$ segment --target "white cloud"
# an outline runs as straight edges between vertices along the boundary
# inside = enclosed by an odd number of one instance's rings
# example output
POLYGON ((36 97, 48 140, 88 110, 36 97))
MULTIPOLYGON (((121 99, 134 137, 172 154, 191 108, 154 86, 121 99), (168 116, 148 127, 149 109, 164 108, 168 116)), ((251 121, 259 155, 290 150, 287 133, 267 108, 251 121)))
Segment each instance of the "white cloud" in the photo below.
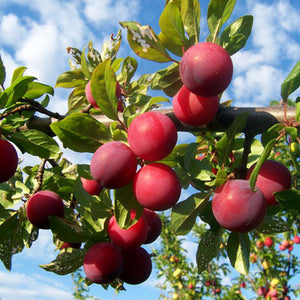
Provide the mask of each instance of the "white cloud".
POLYGON ((64 286, 57 281, 53 281, 49 282, 49 278, 39 276, 35 278, 35 275, 29 276, 23 273, 18 273, 0 272, 0 282, 1 280, 0 290, 1 300, 17 300, 21 299, 26 300, 39 300, 68 299, 74 299, 71 295, 71 291, 66 290, 65 286, 64 286))

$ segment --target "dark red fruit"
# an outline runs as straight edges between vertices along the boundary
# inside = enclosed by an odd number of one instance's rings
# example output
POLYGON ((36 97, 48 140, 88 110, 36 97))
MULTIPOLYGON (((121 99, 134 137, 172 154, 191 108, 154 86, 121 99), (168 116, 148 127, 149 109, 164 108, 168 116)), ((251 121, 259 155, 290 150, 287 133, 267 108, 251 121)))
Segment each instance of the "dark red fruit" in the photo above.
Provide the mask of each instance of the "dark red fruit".
POLYGON ((60 247, 59 249, 61 250, 66 248, 70 248, 79 249, 81 247, 81 243, 70 243, 64 242, 60 247))
POLYGON ((216 44, 207 42, 197 44, 189 48, 182 57, 179 71, 182 82, 191 92, 203 97, 209 97, 216 96, 221 93, 227 88, 231 81, 233 73, 233 66, 231 58, 225 49, 216 44))
MULTIPOLYGON (((261 167, 257 178, 256 185, 263 193, 268 205, 269 206, 278 204, 274 195, 275 192, 279 192, 288 189, 290 189, 291 185, 291 176, 290 172, 287 167, 280 163, 276 161, 270 160, 266 160, 261 167)), ((247 173, 246 179, 249 179, 254 167, 254 164, 247 173)))
MULTIPOLYGON (((122 249, 128 249, 138 247, 142 245, 146 241, 148 232, 147 224, 143 216, 140 217, 138 221, 128 228, 124 229, 119 226, 116 220, 115 216, 112 216, 109 221, 108 226, 108 234, 112 242, 122 249)), ((131 213, 131 219, 133 220, 135 217, 135 213, 133 210, 131 213)))
POLYGON ((49 216, 55 216, 62 217, 64 216, 65 208, 63 202, 59 196, 55 193, 51 191, 46 190, 44 191, 40 191, 36 193, 27 201, 26 210, 28 220, 35 226, 39 228, 46 229, 50 228, 49 216))
POLYGON ((82 183, 82 184, 85 191, 91 195, 99 195, 102 189, 102 187, 97 181, 93 180, 90 180, 82 177, 80 178, 82 183))
POLYGON ((167 116, 158 112, 150 111, 136 117, 131 123, 128 130, 128 142, 132 150, 136 155, 145 160, 150 161, 155 161, 160 160, 166 157, 173 149, 176 144, 177 140, 177 130, 174 124, 171 119, 167 116))
POLYGON ((100 242, 96 244, 89 248, 84 258, 83 266, 86 277, 90 280, 95 283, 101 284, 108 283, 114 280, 119 277, 122 271, 123 265, 123 257, 121 252, 116 245, 106 242, 100 242))
POLYGON ((160 163, 151 163, 141 168, 134 178, 133 185, 133 190, 137 200, 142 206, 151 210, 162 211, 170 208, 175 205, 178 200, 180 196, 181 190, 180 182, 175 172, 168 166, 164 164, 160 163))
POLYGON ((154 242, 159 236, 161 232, 162 228, 162 223, 160 218, 158 214, 155 212, 151 210, 145 208, 143 212, 143 216, 146 221, 148 230, 147 238, 144 244, 148 244, 154 242))
POLYGON ((263 220, 266 213, 266 202, 261 191, 258 188, 254 193, 251 189, 248 180, 236 179, 228 181, 217 189, 212 200, 212 207, 213 213, 216 219, 221 226, 233 232, 240 233, 248 232, 256 228, 263 220))
POLYGON ((206 124, 213 120, 217 113, 219 105, 219 96, 209 97, 202 97, 190 92, 184 85, 173 98, 173 109, 174 113, 179 120, 184 123, 188 125, 195 126, 201 126, 206 124))
POLYGON ((120 276, 120 279, 129 284, 139 284, 147 280, 151 274, 152 268, 152 264, 151 257, 145 249, 139 247, 132 249, 126 250, 122 250, 124 263, 122 272, 120 276))
POLYGON ((99 147, 94 154, 91 160, 90 167, 91 172, 93 179, 97 181, 102 187, 113 189, 119 188, 131 182, 136 172, 137 166, 137 162, 136 157, 132 151, 128 146, 121 142, 117 141, 111 141, 99 147))
POLYGON ((9 141, 2 139, 0 139, 0 166, 1 164, 0 173, 0 183, 4 182, 8 180, 15 174, 18 164, 18 156, 16 151, 14 147, 9 141))

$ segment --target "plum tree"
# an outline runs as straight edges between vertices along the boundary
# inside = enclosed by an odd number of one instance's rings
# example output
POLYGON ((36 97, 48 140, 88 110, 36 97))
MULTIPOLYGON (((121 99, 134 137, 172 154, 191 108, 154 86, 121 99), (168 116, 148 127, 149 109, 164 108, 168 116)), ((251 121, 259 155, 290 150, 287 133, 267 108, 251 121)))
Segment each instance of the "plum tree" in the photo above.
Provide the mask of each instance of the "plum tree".
POLYGON ((236 179, 228 181, 217 189, 212 200, 212 211, 218 223, 223 227, 233 232, 240 233, 248 232, 256 228, 264 219, 266 212, 266 202, 262 193, 259 189, 252 192, 248 180, 236 179))
POLYGON ((133 189, 135 196, 137 200, 142 206, 151 210, 158 211, 162 211, 170 208, 175 205, 179 198, 181 193, 181 187, 180 182, 175 172, 168 166, 164 164, 160 163, 151 163, 141 168, 135 176, 133 182, 133 189))
MULTIPOLYGON (((277 161, 271 160, 266 160, 261 167, 258 174, 256 182, 256 186, 262 191, 267 202, 268 207, 269 206, 278 204, 275 197, 274 193, 286 190, 291 187, 291 176, 290 172, 286 166, 281 163, 277 161)), ((248 179, 252 172, 255 165, 253 165, 248 171, 246 177, 248 179)))
POLYGON ((180 77, 184 85, 192 92, 203 97, 209 97, 216 96, 221 93, 227 88, 231 81, 233 73, 233 65, 230 56, 224 48, 215 43, 206 42, 204 43, 199 43, 189 48, 184 54, 180 62, 180 70, 179 68, 180 77))
POLYGON ((49 216, 53 216, 64 217, 65 207, 62 200, 59 195, 52 191, 44 190, 45 191, 40 191, 36 193, 27 201, 26 206, 26 212, 28 220, 35 226, 42 229, 49 229, 50 225, 49 216))
POLYGON ((173 98, 173 109, 174 113, 179 120, 184 123, 188 125, 195 126, 200 126, 208 123, 213 120, 218 110, 219 104, 219 100, 218 96, 208 97, 202 97, 190 92, 184 85, 173 98))
POLYGON ((118 247, 111 243, 105 242, 98 242, 89 248, 84 258, 83 265, 84 271, 88 279, 95 283, 101 284, 108 283, 114 280, 119 277, 122 271, 123 267, 123 257, 121 252, 118 247))
POLYGON ((144 208, 143 212, 143 216, 146 221, 148 230, 147 238, 144 244, 148 244, 154 242, 159 236, 161 232, 162 228, 162 223, 160 218, 158 214, 155 212, 146 208, 144 208))
POLYGON ((132 249, 122 250, 123 258, 124 262, 122 271, 120 275, 120 279, 127 283, 132 285, 139 284, 147 280, 151 273, 152 269, 152 263, 151 258, 149 254, 145 249, 141 247, 137 247, 132 249))
POLYGON ((136 117, 131 123, 128 129, 128 142, 132 150, 136 155, 145 160, 151 161, 155 161, 160 160, 166 157, 173 149, 177 141, 177 130, 173 122, 165 115, 161 113, 157 112, 150 111, 142 114, 136 117))
POLYGON ((1 167, 0 174, 0 183, 4 182, 8 180, 15 174, 18 164, 18 156, 16 151, 13 145, 8 141, 0 138, 0 163, 1 167))
POLYGON ((99 147, 94 154, 91 160, 90 167, 91 172, 93 179, 99 183, 103 187, 114 189, 119 188, 129 183, 133 178, 136 172, 137 167, 137 163, 136 156, 128 146, 121 142, 117 141, 111 141, 99 147))
MULTIPOLYGON (((121 228, 118 224, 116 219, 114 215, 110 219, 108 223, 108 234, 112 242, 122 249, 126 249, 135 248, 140 246, 147 240, 148 229, 146 221, 142 215, 137 222, 132 225, 128 228, 121 228)), ((132 220, 136 217, 136 211, 131 211, 130 215, 132 220)))
POLYGON ((92 179, 87 179, 82 177, 80 178, 82 183, 83 187, 87 193, 88 192, 91 195, 99 195, 102 189, 102 187, 97 181, 92 179))

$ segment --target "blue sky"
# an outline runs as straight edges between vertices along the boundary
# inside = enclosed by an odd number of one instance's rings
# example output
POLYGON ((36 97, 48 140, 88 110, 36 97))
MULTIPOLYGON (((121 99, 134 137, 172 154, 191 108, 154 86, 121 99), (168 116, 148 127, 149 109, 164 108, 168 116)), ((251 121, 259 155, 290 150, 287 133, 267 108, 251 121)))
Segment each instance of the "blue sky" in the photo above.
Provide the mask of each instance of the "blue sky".
MULTIPOLYGON (((58 75, 69 69, 66 48, 72 46, 81 49, 91 40, 99 51, 104 40, 120 29, 118 22, 131 20, 150 25, 159 34, 158 19, 164 6, 165 0, 75 0, 71 1, 51 0, 0 0, 0 53, 6 67, 8 83, 14 69, 20 66, 29 67, 26 74, 36 76, 41 82, 54 85, 58 75)), ((224 94, 223 100, 234 99, 235 106, 267 106, 271 100, 280 99, 280 85, 300 56, 300 0, 239 0, 237 4, 231 22, 244 14, 252 14, 254 18, 253 32, 245 49, 232 57, 234 65, 234 77, 228 89, 224 94)), ((71 293, 72 285, 70 276, 59 277, 44 271, 37 266, 49 262, 56 256, 49 231, 41 230, 39 239, 32 248, 14 257, 12 273, 8 273, 1 264, 0 269, 0 299, 42 300, 53 299, 72 299, 71 293)), ((100 287, 93 285, 92 290, 93 294, 102 299, 119 299, 144 300, 156 299, 160 292, 155 286, 156 281, 155 272, 146 283, 136 287, 127 286, 128 292, 115 296, 112 289, 105 291, 100 287)), ((50 108, 61 113, 66 111, 67 92, 61 89, 57 89, 50 108)), ((165 66, 138 60, 139 64, 138 73, 151 72, 165 66)), ((128 55, 134 56, 127 45, 125 31, 120 54, 123 58, 128 55)), ((204 17, 201 24, 201 41, 204 41, 208 33, 204 17)), ((196 245, 188 241, 184 244, 194 258, 196 245)), ((202 17, 206 14, 208 0, 201 2, 202 17)), ((67 151, 68 158, 77 162, 79 157, 72 152, 67 151)), ((182 134, 179 141, 187 140, 190 136, 182 134)), ((88 162, 89 156, 81 156, 81 162, 88 162)), ((188 197, 188 192, 183 190, 182 199, 188 197)), ((33 159, 25 155, 25 159, 33 159)))

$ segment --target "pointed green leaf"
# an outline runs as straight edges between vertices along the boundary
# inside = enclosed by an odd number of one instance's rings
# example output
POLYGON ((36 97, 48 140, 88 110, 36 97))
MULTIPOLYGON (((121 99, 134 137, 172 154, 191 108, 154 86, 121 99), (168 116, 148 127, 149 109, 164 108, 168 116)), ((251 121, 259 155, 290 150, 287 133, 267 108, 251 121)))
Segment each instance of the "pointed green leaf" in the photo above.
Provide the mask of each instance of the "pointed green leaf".
POLYGON ((249 271, 249 266, 250 246, 250 242, 248 234, 242 234, 234 233, 232 232, 229 237, 227 243, 227 252, 232 266, 240 273, 244 275, 247 275, 249 271))
POLYGON ((266 215, 263 221, 255 230, 263 234, 273 234, 282 233, 290 230, 291 228, 288 226, 286 221, 280 217, 278 216, 274 216, 266 215))
POLYGON ((281 96, 284 101, 288 101, 287 100, 290 94, 294 92, 295 90, 299 88, 300 84, 300 60, 299 60, 288 75, 284 81, 281 86, 281 96))
POLYGON ((190 40, 189 44, 192 45, 198 43, 200 34, 200 19, 201 15, 200 8, 200 2, 197 0, 182 0, 181 3, 181 12, 184 28, 188 35, 190 39, 190 40))
POLYGON ((211 0, 208 7, 207 16, 207 21, 210 33, 210 37, 209 37, 208 41, 214 42, 220 31, 223 24, 227 21, 231 14, 235 5, 236 1, 237 0, 226 0, 228 1, 220 0, 211 0))
POLYGON ((23 97, 29 99, 35 99, 39 98, 45 94, 47 94, 54 95, 54 91, 53 87, 37 82, 32 82, 28 85, 28 89, 26 92, 23 97))
POLYGON ((116 94, 116 77, 114 72, 110 64, 110 61, 104 61, 97 66, 92 75, 91 80, 91 90, 94 98, 101 111, 109 118, 113 120, 118 120, 118 110, 117 112, 118 100, 116 94))
POLYGON ((279 192, 275 193, 276 200, 280 203, 283 208, 287 210, 295 210, 300 211, 300 193, 298 190, 290 189, 291 190, 286 190, 279 192))
POLYGON ((136 60, 132 57, 129 56, 124 59, 122 67, 122 76, 123 80, 127 83, 129 83, 132 78, 136 72, 137 66, 138 65, 136 60))
POLYGON ((3 86, 6 76, 6 71, 4 66, 3 63, 1 56, 0 57, 0 85, 3 86))
POLYGON ((114 214, 117 222, 121 228, 127 228, 132 225, 135 221, 132 221, 130 216, 130 212, 132 209, 136 211, 136 219, 138 219, 141 215, 143 210, 142 206, 138 203, 133 192, 132 183, 130 183, 119 189, 115 189, 114 192, 115 203, 114 208, 114 214))
POLYGON ((115 60, 116 56, 121 44, 122 38, 121 34, 121 30, 120 29, 115 37, 115 35, 111 35, 111 37, 109 41, 104 42, 104 43, 101 54, 102 60, 108 60, 110 59, 111 61, 115 60))
POLYGON ((230 56, 231 55, 232 55, 244 47, 250 35, 252 30, 253 20, 253 16, 249 15, 248 15, 241 17, 225 28, 221 35, 220 40, 220 45, 224 48, 226 49, 230 56))
POLYGON ((169 2, 165 7, 159 19, 159 25, 163 34, 168 38, 166 39, 170 39, 173 44, 181 46, 185 46, 187 44, 187 40, 185 35, 184 28, 181 17, 180 5, 177 3, 173 1, 174 2, 169 2))
POLYGON ((78 249, 69 248, 62 250, 58 255, 55 260, 54 259, 51 263, 47 264, 40 265, 40 267, 47 271, 55 273, 59 275, 65 275, 71 273, 75 271, 83 265, 83 261, 84 257, 86 254, 87 250, 85 249, 78 249))
POLYGON ((202 193, 198 193, 191 196, 187 199, 178 203, 172 208, 171 217, 171 227, 176 235, 185 235, 189 233, 192 229, 195 223, 196 219, 198 215, 207 204, 209 197, 207 197, 207 193, 203 192, 202 193))
POLYGON ((42 158, 51 159, 55 159, 59 157, 60 151, 59 147, 56 141, 52 138, 46 134, 38 130, 32 129, 28 129, 30 130, 16 132, 11 135, 11 139, 18 147, 23 153, 27 152, 28 153, 42 158))
POLYGON ((88 114, 78 113, 73 113, 62 120, 55 122, 51 124, 51 128, 63 143, 64 147, 66 147, 78 152, 95 152, 96 149, 104 143, 110 140, 111 138, 110 134, 106 126, 96 120, 88 114))
POLYGON ((202 235, 201 239, 198 246, 196 257, 198 272, 200 273, 207 269, 208 266, 212 259, 216 257, 219 251, 221 242, 222 229, 220 227, 218 230, 214 230, 210 229, 206 231, 204 235, 202 235))
POLYGON ((87 80, 81 69, 76 69, 72 71, 68 71, 60 75, 59 76, 56 81, 55 87, 72 88, 85 84, 86 84, 87 80))
POLYGON ((121 26, 127 30, 127 39, 132 50, 139 56, 146 59, 158 62, 165 62, 172 61, 168 53, 165 49, 159 38, 155 33, 150 26, 147 25, 143 26, 136 22, 120 22, 121 26))
POLYGON ((23 76, 24 72, 28 69, 26 67, 22 66, 23 67, 18 67, 18 68, 14 70, 11 81, 11 84, 13 84, 16 80, 17 79, 23 76))
POLYGON ((85 232, 81 226, 76 222, 55 216, 49 216, 50 224, 50 226, 52 233, 56 235, 59 240, 69 243, 75 243, 84 242, 91 236, 86 232, 85 232))

